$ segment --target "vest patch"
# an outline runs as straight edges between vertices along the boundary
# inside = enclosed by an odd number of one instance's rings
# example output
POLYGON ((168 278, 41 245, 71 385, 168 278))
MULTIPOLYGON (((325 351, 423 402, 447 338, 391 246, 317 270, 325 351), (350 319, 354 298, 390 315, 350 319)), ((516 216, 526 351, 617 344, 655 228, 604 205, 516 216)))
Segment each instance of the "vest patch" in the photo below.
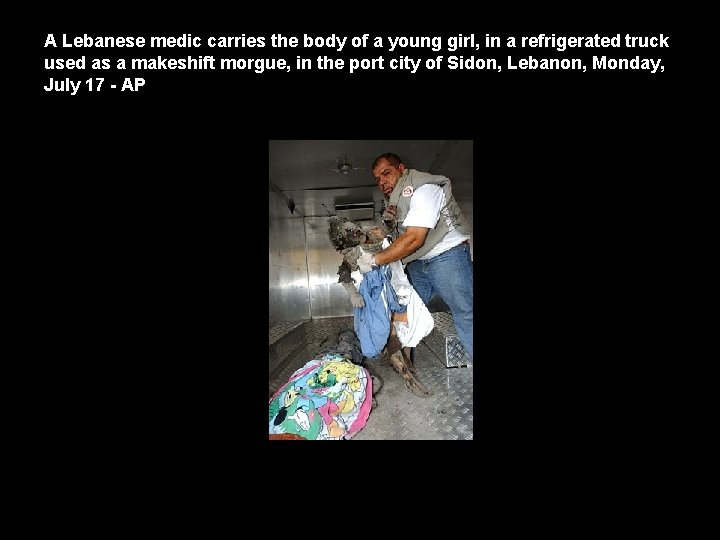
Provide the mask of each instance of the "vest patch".
POLYGON ((405 197, 409 197, 413 195, 413 191, 414 191, 412 186, 406 186, 402 191, 402 196, 405 197))

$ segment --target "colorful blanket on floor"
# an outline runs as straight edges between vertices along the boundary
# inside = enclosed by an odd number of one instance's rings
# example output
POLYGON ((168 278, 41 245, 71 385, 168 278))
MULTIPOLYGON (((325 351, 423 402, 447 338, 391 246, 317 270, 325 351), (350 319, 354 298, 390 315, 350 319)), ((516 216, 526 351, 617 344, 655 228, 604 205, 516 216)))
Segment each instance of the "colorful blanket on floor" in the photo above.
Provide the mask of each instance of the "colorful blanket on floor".
POLYGON ((365 426, 370 412, 372 399, 372 379, 366 369, 354 364, 338 354, 326 354, 322 358, 311 360, 291 376, 288 382, 273 395, 269 404, 269 434, 291 433, 312 440, 332 440, 349 439, 365 426))

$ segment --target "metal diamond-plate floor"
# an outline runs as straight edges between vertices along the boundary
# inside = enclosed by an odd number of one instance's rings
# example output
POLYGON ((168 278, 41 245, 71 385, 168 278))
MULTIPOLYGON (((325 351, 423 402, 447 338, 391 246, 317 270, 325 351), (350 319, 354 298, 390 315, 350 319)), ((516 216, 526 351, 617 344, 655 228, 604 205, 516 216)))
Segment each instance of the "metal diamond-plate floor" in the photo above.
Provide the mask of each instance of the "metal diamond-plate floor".
POLYGON ((281 338, 286 335, 295 328, 300 325, 306 321, 301 320, 299 321, 286 321, 280 322, 275 324, 269 328, 269 344, 271 345, 281 338))
POLYGON ((384 385, 376 397, 379 405, 371 414, 367 424, 352 440, 390 439, 403 440, 473 439, 473 368, 447 368, 421 341, 415 352, 415 376, 425 387, 434 392, 432 396, 425 398, 417 397, 406 389, 402 377, 395 372, 388 360, 378 360, 369 367, 373 373, 378 373, 384 380, 384 385))
MULTIPOLYGON (((383 386, 376 396, 378 406, 372 411, 365 427, 350 440, 473 440, 473 368, 461 367, 447 369, 443 359, 438 358, 422 341, 415 350, 415 376, 425 387, 433 391, 433 395, 427 398, 417 397, 406 389, 402 377, 394 371, 388 360, 369 361, 371 371, 383 378, 383 386)), ((321 342, 330 334, 353 328, 353 317, 311 320, 307 326, 307 344, 290 361, 287 367, 269 383, 271 396, 297 370, 313 357, 321 342)))

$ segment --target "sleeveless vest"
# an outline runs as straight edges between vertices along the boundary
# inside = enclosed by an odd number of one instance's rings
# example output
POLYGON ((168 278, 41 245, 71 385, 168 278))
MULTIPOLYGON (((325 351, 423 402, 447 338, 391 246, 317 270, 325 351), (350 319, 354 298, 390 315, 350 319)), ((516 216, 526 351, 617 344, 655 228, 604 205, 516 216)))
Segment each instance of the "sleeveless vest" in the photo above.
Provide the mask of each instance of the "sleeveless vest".
POLYGON ((469 235, 467 223, 452 193, 450 180, 445 176, 429 174, 412 169, 405 169, 399 179, 395 187, 388 197, 387 205, 393 204, 397 206, 397 212, 396 216, 397 228, 393 238, 407 231, 402 224, 409 211, 411 198, 415 190, 421 186, 429 183, 441 186, 445 196, 445 205, 441 210, 440 217, 434 229, 429 229, 424 245, 416 251, 403 259, 402 263, 406 264, 425 255, 442 240, 449 231, 446 221, 447 217, 442 213, 447 210, 453 227, 463 234, 469 235))

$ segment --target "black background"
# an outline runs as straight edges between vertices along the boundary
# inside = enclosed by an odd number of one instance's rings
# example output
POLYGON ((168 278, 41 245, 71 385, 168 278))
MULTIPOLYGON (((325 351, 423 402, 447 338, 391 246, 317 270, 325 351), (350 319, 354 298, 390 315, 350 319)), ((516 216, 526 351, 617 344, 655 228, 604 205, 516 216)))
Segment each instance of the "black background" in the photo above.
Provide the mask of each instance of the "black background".
MULTIPOLYGON (((33 37, 38 69, 32 88, 41 142, 37 161, 41 168, 31 194, 35 287, 51 332, 50 347, 68 360, 51 362, 41 371, 59 395, 43 414, 43 427, 62 445, 84 440, 97 449, 171 453, 189 450, 230 459, 242 444, 264 444, 267 214, 268 140, 278 139, 474 139, 475 287, 476 291, 475 438, 499 451, 570 441, 580 447, 655 440, 670 427, 681 429, 675 407, 666 397, 680 390, 667 355, 677 344, 673 330, 683 296, 676 286, 685 251, 678 229, 688 203, 672 170, 682 138, 678 92, 684 76, 683 41, 668 23, 637 25, 621 18, 610 24, 564 30, 544 24, 523 27, 485 23, 443 26, 452 30, 370 27, 344 33, 447 35, 472 32, 506 36, 556 32, 560 35, 670 35, 671 49, 602 50, 601 54, 662 58, 665 72, 539 72, 421 71, 415 74, 387 70, 350 75, 346 72, 267 73, 206 71, 150 71, 142 73, 54 72, 43 69, 44 57, 64 57, 171 56, 172 52, 44 49, 46 33, 82 35, 210 35, 331 34, 329 27, 272 27, 268 32, 254 29, 103 32, 97 29, 52 26, 33 37), (140 91, 67 94, 42 91, 49 77, 81 79, 143 76, 147 82, 140 91)), ((514 56, 552 57, 548 49, 514 50, 514 56)), ((220 53, 206 48, 175 50, 177 56, 220 53)), ((565 51, 567 57, 582 56, 588 65, 595 50, 565 51)))

